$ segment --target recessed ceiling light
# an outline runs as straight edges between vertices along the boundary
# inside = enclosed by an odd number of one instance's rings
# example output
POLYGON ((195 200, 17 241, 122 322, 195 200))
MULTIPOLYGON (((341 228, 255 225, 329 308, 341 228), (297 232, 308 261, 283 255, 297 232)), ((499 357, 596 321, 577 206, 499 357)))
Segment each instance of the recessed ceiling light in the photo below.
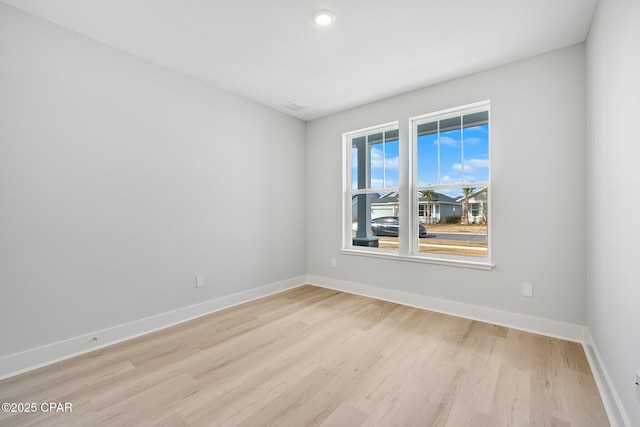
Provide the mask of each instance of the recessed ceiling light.
POLYGON ((326 10, 320 10, 313 15, 313 20, 316 25, 323 27, 327 27, 333 24, 335 20, 335 16, 332 11, 326 10))

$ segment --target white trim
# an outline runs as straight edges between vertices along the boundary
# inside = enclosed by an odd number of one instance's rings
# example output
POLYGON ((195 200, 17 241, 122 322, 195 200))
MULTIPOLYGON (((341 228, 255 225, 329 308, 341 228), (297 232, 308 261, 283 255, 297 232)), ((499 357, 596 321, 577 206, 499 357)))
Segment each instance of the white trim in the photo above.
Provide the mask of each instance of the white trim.
POLYGON ((353 131, 346 132, 342 134, 342 152, 343 150, 342 163, 343 178, 342 181, 342 234, 342 248, 349 248, 353 247, 352 222, 353 195, 392 192, 399 191, 399 187, 377 188, 353 189, 352 176, 352 161, 353 157, 352 152, 353 147, 352 142, 354 138, 365 137, 373 133, 383 133, 394 130, 398 130, 398 142, 400 151, 400 132, 399 121, 392 121, 382 124, 368 127, 353 131))
POLYGON ((0 380, 63 360, 159 330, 228 308, 300 286, 307 281, 304 275, 240 292, 142 319, 65 340, 5 356, 0 358, 0 380), (93 337, 98 337, 99 341, 94 341, 93 337))
POLYGON ((491 99, 485 100, 460 106, 450 108, 442 110, 435 112, 424 114, 412 117, 410 120, 422 120, 426 119, 433 120, 441 120, 457 116, 462 112, 471 114, 477 112, 485 111, 486 107, 491 105, 491 99))
POLYGON ((583 345, 588 361, 610 423, 612 427, 632 427, 631 423, 628 417, 611 379, 602 360, 598 350, 588 328, 585 328, 585 335, 583 345))
POLYGON ((590 333, 586 326, 540 318, 478 306, 420 295, 318 276, 308 275, 307 283, 321 287, 378 299, 418 308, 503 326, 551 337, 577 342, 582 344, 608 418, 611 427, 628 427, 632 426, 590 333))
MULTIPOLYGON (((457 189, 465 186, 466 183, 468 186, 473 185, 474 188, 480 189, 473 194, 476 194, 483 189, 489 186, 489 181, 475 181, 473 182, 458 182, 446 184, 436 184, 420 185, 415 187, 416 191, 422 191, 432 189, 432 190, 447 189, 451 188, 453 189, 457 189)), ((454 199, 456 202, 463 199, 464 195, 458 199, 454 199)))
POLYGON ((347 138, 351 139, 354 137, 365 136, 374 131, 379 132, 385 132, 390 130, 394 130, 398 129, 399 122, 397 120, 381 124, 367 127, 356 130, 343 133, 343 142, 347 138))
POLYGON ((55 343, 28 350, 0 358, 0 380, 29 371, 184 322, 234 306, 275 294, 307 284, 396 303, 404 305, 503 326, 575 342, 582 343, 608 417, 612 427, 631 427, 631 424, 589 331, 585 326, 539 318, 478 306, 346 281, 311 275, 304 275, 175 310, 55 343), (92 337, 99 337, 99 341, 94 341, 92 337))
POLYGON ((388 188, 378 188, 356 189, 352 189, 351 192, 351 196, 355 195, 379 193, 390 193, 397 192, 399 191, 399 187, 390 187, 388 188))
POLYGON ((468 260, 469 257, 461 257, 451 256, 439 258, 434 256, 430 257, 419 255, 401 255, 394 251, 376 248, 369 249, 364 247, 357 249, 341 249, 340 252, 347 255, 353 255, 389 259, 393 260, 433 264, 477 269, 484 270, 492 270, 496 265, 489 262, 473 261, 468 260))
POLYGON ((323 277, 309 275, 308 283, 317 286, 373 298, 404 305, 484 322, 570 341, 583 343, 586 326, 535 317, 489 308, 410 293, 323 277))
MULTIPOLYGON (((411 198, 419 199, 418 192, 428 189, 436 191, 447 188, 462 188, 465 184, 487 189, 487 206, 492 207, 491 170, 491 152, 492 148, 491 137, 491 99, 482 101, 408 118, 410 136, 409 144, 411 155, 410 162, 410 168, 413 174, 410 181, 411 198), (485 111, 488 115, 488 146, 489 166, 488 177, 487 181, 469 182, 459 182, 448 184, 440 182, 440 144, 438 143, 438 183, 429 185, 418 185, 417 160, 418 144, 418 125, 434 120, 438 121, 463 114, 471 114, 485 111)), ((420 253, 418 241, 416 234, 418 226, 418 215, 412 216, 408 237, 412 245, 411 258, 426 257, 424 262, 455 266, 459 266, 486 269, 494 268, 492 253, 491 235, 493 222, 491 216, 494 209, 489 209, 487 216, 487 254, 486 261, 479 263, 471 260, 468 264, 464 260, 469 259, 469 256, 445 255, 431 254, 426 256, 420 253), (472 267, 477 263, 479 267, 472 267)), ((438 123, 438 141, 440 137, 440 127, 438 123)), ((461 157, 464 164, 464 150, 461 157)), ((461 122, 461 129, 464 129, 464 123, 461 122)), ((461 175, 464 179, 464 168, 461 175)), ((417 208, 411 211, 417 213, 417 208)))

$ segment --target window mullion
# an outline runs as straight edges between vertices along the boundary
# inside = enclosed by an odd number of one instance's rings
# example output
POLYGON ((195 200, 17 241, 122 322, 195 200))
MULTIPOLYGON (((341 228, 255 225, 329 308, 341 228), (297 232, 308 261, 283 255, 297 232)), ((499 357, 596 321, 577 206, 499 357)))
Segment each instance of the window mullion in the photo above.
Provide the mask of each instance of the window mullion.
POLYGON ((440 156, 441 158, 440 151, 440 120, 438 120, 437 123, 437 183, 440 184, 441 171, 440 156))
MULTIPOLYGON (((410 131, 409 140, 407 143, 408 151, 408 159, 411 175, 409 181, 409 194, 414 201, 413 212, 410 223, 410 228, 415 229, 419 220, 419 200, 416 189, 418 185, 417 176, 417 154, 418 124, 409 121, 409 127, 410 131)), ((411 236, 408 246, 411 255, 416 255, 419 249, 417 239, 413 236, 411 236)))
POLYGON ((465 181, 465 171, 464 162, 465 158, 464 151, 464 127, 463 118, 461 115, 460 119, 461 127, 460 145, 461 143, 461 179, 464 184, 465 181))
POLYGON ((404 256, 410 255, 413 236, 411 233, 412 225, 416 213, 413 213, 414 205, 411 195, 411 187, 410 180, 412 175, 410 172, 410 157, 409 140, 407 127, 399 128, 399 165, 407 165, 407 167, 400 167, 399 184, 400 227, 399 234, 399 255, 404 256))
POLYGON ((351 253, 429 262, 459 263, 489 266, 491 259, 490 237, 491 223, 491 189, 490 169, 489 100, 479 103, 410 118, 409 126, 401 127, 395 122, 343 134, 345 144, 345 160, 350 162, 344 177, 345 195, 343 213, 346 213, 343 223, 345 253, 351 253), (467 219, 471 223, 461 228, 447 224, 459 223, 462 206, 468 206, 467 219), (422 215, 438 222, 446 221, 447 225, 439 226, 430 221, 425 224, 427 235, 420 220, 421 207, 422 215), (474 188, 466 198, 462 198, 466 188, 474 188), (357 154, 355 148, 364 139, 364 143, 357 154), (485 257, 489 262, 469 261, 485 257), (421 192, 425 193, 425 201, 421 204, 421 192), (385 218, 396 214, 399 219, 385 218), (486 213, 486 222, 479 217, 486 213), (357 174, 350 169, 358 167, 357 174))
POLYGON ((383 154, 382 159, 382 174, 383 188, 386 188, 386 131, 384 134, 383 132, 382 151, 383 154))
MULTIPOLYGON (((413 142, 413 148, 416 161, 411 167, 416 177, 411 188, 415 207, 414 220, 411 226, 412 255, 427 258, 450 259, 490 258, 491 254, 489 245, 491 220, 487 218, 484 229, 479 224, 471 224, 459 230, 453 226, 449 227, 426 224, 427 232, 432 239, 420 239, 418 234, 419 220, 420 192, 429 193, 430 218, 437 214, 437 221, 450 223, 449 218, 460 217, 462 205, 467 206, 462 197, 465 188, 474 188, 469 200, 476 209, 474 218, 480 215, 480 203, 485 203, 489 214, 493 211, 488 195, 486 202, 482 202, 478 192, 486 187, 490 195, 489 135, 486 131, 489 123, 488 117, 489 101, 416 117, 410 118, 413 142), (432 135, 423 143, 418 141, 422 133, 432 135), (437 176, 430 180, 433 170, 437 168, 437 176), (480 135, 479 126, 485 126, 485 133, 480 135), (465 128, 466 123, 471 127, 465 128)), ((427 205, 422 213, 426 216, 427 205)))

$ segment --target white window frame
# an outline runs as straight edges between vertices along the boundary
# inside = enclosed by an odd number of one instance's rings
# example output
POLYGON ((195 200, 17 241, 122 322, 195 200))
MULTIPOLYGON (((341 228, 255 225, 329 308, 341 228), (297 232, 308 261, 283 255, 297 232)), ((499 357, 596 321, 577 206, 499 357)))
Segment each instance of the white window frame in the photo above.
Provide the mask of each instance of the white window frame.
POLYGON ((397 121, 361 129, 343 134, 343 237, 341 253, 416 262, 489 270, 493 268, 492 257, 491 232, 492 223, 491 216, 493 210, 491 200, 492 195, 491 184, 491 116, 490 101, 488 100, 409 118, 408 123, 409 132, 408 139, 397 121), (487 201, 488 208, 487 227, 487 257, 478 257, 419 252, 418 231, 418 191, 433 189, 460 188, 464 183, 417 186, 417 128, 419 124, 482 111, 488 111, 489 135, 489 176, 487 181, 477 182, 468 182, 476 188, 486 187, 488 192, 487 201), (383 132, 393 129, 399 129, 399 169, 406 168, 408 173, 399 173, 399 187, 395 189, 366 189, 370 192, 398 191, 401 196, 400 209, 412 214, 400 215, 399 246, 398 250, 354 246, 352 240, 352 195, 363 193, 352 189, 352 139, 376 132, 383 132))
POLYGON ((353 245, 352 210, 352 204, 353 196, 360 194, 394 192, 399 191, 399 187, 393 187, 358 189, 352 189, 352 141, 357 138, 377 133, 384 133, 390 131, 399 130, 399 122, 396 121, 365 128, 343 134, 343 198, 343 231, 342 229, 343 241, 342 245, 343 250, 357 252, 375 254, 385 254, 393 256, 397 254, 397 250, 353 245))

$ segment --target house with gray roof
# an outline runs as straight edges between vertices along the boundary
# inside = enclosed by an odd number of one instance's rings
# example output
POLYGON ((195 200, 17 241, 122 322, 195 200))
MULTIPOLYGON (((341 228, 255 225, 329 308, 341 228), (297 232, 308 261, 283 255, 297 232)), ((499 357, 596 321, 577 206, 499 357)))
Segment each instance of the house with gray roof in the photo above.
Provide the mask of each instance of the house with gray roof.
MULTIPOLYGON (((428 206, 429 202, 421 197, 418 202, 419 221, 423 223, 437 223, 449 217, 462 215, 462 202, 441 193, 436 193, 436 198, 431 201, 431 210, 430 221, 428 216, 429 210, 428 206)), ((389 192, 391 193, 378 194, 376 193, 371 195, 371 219, 387 216, 397 216, 399 212, 398 192, 389 192)), ((357 221, 357 210, 358 198, 354 197, 352 201, 352 219, 357 221)))
MULTIPOLYGON (((469 206, 467 215, 468 219, 468 224, 485 224, 487 221, 488 208, 487 189, 488 188, 485 187, 477 189, 468 196, 468 200, 469 206)), ((464 202, 464 195, 456 200, 461 206, 464 202)))

